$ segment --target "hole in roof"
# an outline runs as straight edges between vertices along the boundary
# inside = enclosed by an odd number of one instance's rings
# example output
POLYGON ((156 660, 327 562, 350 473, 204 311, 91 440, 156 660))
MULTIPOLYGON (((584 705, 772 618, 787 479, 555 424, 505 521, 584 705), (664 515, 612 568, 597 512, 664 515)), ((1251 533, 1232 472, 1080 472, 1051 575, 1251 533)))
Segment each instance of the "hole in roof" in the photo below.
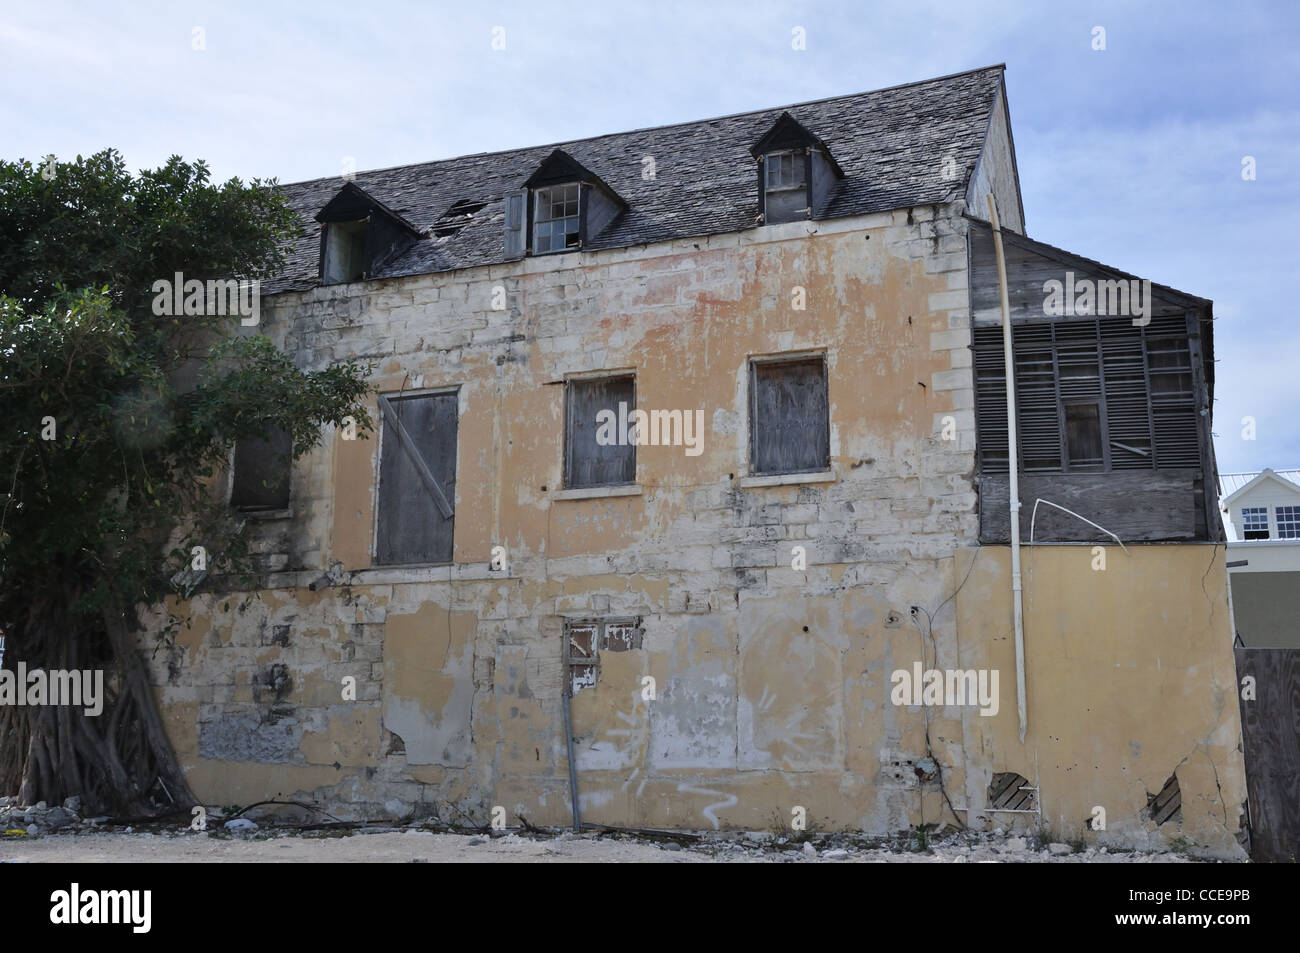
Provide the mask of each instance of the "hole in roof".
POLYGON ((444 237, 456 234, 469 223, 473 216, 486 206, 486 202, 470 200, 458 200, 434 223, 433 234, 438 237, 444 237))

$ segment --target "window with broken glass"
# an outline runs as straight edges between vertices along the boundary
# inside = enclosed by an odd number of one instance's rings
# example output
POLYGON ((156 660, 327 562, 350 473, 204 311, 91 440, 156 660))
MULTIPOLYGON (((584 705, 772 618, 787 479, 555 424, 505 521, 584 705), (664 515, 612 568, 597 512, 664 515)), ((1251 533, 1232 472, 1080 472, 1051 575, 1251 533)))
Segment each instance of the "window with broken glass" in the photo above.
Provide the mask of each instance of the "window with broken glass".
MULTIPOLYGON (((1025 472, 1063 472, 1194 467, 1201 466, 1198 413, 1186 318, 1175 316, 1152 319, 1146 327, 1135 327, 1129 318, 1101 318, 1039 323, 1016 323, 1012 328, 1020 462, 1025 472)), ((978 327, 973 331, 978 449, 981 467, 986 473, 1006 472, 1008 465, 1005 368, 1002 329, 998 324, 978 327)))
POLYGON ((764 158, 765 173, 764 222, 772 224, 796 220, 806 217, 808 205, 806 183, 806 155, 793 151, 768 153, 764 158))
POLYGON ((544 253, 578 247, 580 242, 580 228, 579 205, 580 186, 577 182, 536 189, 535 196, 533 252, 544 253))

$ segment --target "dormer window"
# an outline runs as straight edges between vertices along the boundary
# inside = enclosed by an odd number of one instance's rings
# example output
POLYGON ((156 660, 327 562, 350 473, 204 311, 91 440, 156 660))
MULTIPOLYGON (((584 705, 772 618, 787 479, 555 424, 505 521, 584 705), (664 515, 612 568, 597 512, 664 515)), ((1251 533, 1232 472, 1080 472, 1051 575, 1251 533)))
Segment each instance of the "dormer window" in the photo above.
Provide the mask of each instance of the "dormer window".
POLYGON ((782 114, 750 151, 758 161, 759 175, 760 224, 775 224, 820 217, 831 203, 843 173, 824 142, 800 124, 788 112, 782 114))
POLYGON ((368 220, 360 220, 330 223, 326 227, 326 244, 322 278, 322 284, 344 283, 360 280, 364 275, 366 260, 366 234, 368 220))
POLYGON ((775 223, 793 221, 809 217, 809 207, 806 182, 807 154, 790 151, 768 153, 764 158, 765 180, 765 193, 764 197, 765 223, 775 223))
POLYGON ((580 226, 579 207, 580 187, 578 183, 569 183, 535 190, 533 252, 540 253, 575 248, 580 245, 580 226))
POLYGON ((544 254, 582 249, 585 244, 601 235, 626 207, 626 203, 601 179, 563 151, 556 148, 542 163, 520 190, 505 197, 505 249, 507 258, 518 258, 528 254, 544 254))
POLYGON ((353 183, 348 182, 315 217, 322 225, 320 260, 320 280, 322 284, 346 283, 374 277, 385 265, 395 260, 422 236, 416 228, 398 213, 387 207, 353 183))

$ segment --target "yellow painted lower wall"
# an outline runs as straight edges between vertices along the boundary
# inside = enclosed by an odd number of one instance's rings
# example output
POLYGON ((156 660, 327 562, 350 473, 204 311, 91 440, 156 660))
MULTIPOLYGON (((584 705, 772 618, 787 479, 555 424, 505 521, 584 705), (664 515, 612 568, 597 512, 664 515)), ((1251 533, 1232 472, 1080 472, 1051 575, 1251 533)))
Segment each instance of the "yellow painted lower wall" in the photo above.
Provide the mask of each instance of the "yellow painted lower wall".
POLYGON ((1016 714, 1009 546, 957 552, 958 574, 969 577, 956 599, 964 666, 992 666, 1002 670, 1006 703, 997 718, 967 718, 968 798, 972 805, 993 771, 1016 771, 1041 788, 1042 823, 1060 837, 1139 845, 1169 842, 1177 838, 1235 857, 1246 792, 1235 670, 1228 615, 1223 545, 1132 545, 1128 548, 1038 545, 1022 549, 1027 711, 1027 733, 1021 745, 1016 714), (1181 821, 1156 826, 1148 816, 1148 799, 1158 793, 1174 774, 1182 797, 1181 821), (1091 832, 1085 825, 1099 807, 1104 813, 1106 832, 1091 832))
POLYGON ((945 820, 983 829, 1039 829, 1055 838, 1126 847, 1186 841, 1213 855, 1236 856, 1245 787, 1221 545, 1152 545, 1131 547, 1041 546, 1024 548, 1027 735, 1019 742, 1008 548, 960 548, 955 556, 893 566, 833 565, 782 575, 771 569, 765 586, 717 591, 685 612, 674 596, 690 579, 642 574, 349 586, 202 597, 170 609, 194 621, 153 663, 168 726, 197 796, 207 804, 244 804, 270 798, 311 799, 338 817, 428 815, 485 823, 498 805, 511 823, 562 825, 571 821, 561 707, 563 625, 566 616, 640 617, 642 645, 601 652, 599 678, 572 700, 582 814, 590 823, 669 828, 787 829, 801 809, 809 827, 887 832, 945 820), (997 698, 981 700, 903 696, 899 675, 919 668, 997 674, 997 698), (1039 812, 1007 815, 988 810, 988 786, 998 772, 1017 772, 1039 790, 1039 812), (1181 816, 1157 827, 1147 804, 1173 774, 1182 792, 1181 816), (1084 826, 1101 808, 1105 830, 1084 826))

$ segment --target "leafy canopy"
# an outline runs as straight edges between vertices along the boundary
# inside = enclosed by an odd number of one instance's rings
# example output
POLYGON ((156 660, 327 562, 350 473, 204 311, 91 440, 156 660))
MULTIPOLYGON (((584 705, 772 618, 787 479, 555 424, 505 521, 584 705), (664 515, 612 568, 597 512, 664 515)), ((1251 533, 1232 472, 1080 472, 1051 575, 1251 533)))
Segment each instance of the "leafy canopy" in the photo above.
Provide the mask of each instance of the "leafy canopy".
POLYGON ((113 149, 89 157, 52 165, 0 161, 0 628, 22 631, 24 616, 39 593, 74 592, 68 611, 95 615, 107 599, 126 605, 157 599, 193 544, 205 546, 213 570, 245 568, 241 534, 206 486, 227 460, 233 442, 281 428, 290 433, 295 457, 317 444, 322 427, 353 417, 364 432, 372 426, 363 404, 367 370, 351 362, 316 371, 302 371, 266 337, 240 334, 239 317, 154 316, 151 284, 181 271, 186 278, 265 277, 282 265, 285 242, 300 226, 273 181, 210 183, 206 164, 173 157, 161 168, 132 175, 113 149), (174 544, 166 561, 164 540, 174 544))

